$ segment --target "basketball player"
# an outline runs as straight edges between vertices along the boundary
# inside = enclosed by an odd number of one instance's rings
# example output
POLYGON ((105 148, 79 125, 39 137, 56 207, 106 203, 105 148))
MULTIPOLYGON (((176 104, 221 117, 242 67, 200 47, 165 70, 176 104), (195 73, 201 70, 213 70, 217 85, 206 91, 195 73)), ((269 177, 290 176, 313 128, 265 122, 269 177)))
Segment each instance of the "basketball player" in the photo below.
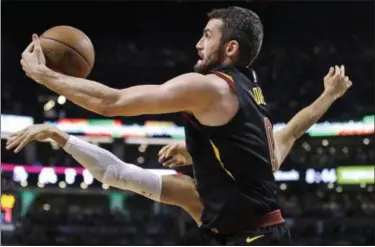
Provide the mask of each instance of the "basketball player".
POLYGON ((110 153, 72 136, 68 136, 56 130, 46 130, 39 126, 30 128, 14 135, 9 141, 8 148, 17 146, 17 152, 29 141, 34 139, 39 140, 39 133, 50 133, 42 137, 53 137, 61 145, 78 161, 92 172, 95 178, 114 187, 131 190, 155 200, 182 207, 189 213, 200 226, 200 236, 194 244, 226 245, 267 244, 290 244, 290 235, 279 209, 273 172, 279 168, 297 138, 321 117, 335 100, 342 96, 352 84, 346 75, 344 66, 331 68, 324 80, 325 89, 321 96, 310 106, 300 112, 280 131, 273 137, 272 126, 262 92, 254 72, 249 68, 259 53, 263 37, 263 28, 259 17, 253 12, 247 9, 236 7, 213 10, 209 15, 209 20, 197 45, 199 59, 195 67, 195 73, 187 73, 172 79, 161 85, 142 85, 119 90, 111 88, 97 82, 64 75, 51 70, 45 66, 45 59, 37 36, 33 34, 33 43, 23 52, 21 63, 27 76, 55 92, 64 96, 81 107, 105 116, 133 116, 145 114, 159 114, 177 112, 184 112, 186 120, 185 128, 187 149, 192 158, 195 172, 195 181, 185 176, 158 176, 133 165, 122 162, 110 153))

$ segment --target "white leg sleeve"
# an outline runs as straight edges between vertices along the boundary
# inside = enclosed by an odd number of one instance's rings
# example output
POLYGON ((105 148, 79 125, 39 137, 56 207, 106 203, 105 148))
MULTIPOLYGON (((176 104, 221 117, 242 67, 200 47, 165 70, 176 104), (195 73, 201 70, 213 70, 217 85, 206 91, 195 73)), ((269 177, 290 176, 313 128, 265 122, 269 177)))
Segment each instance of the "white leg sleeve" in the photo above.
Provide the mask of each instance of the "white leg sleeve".
POLYGON ((101 182, 120 189, 129 190, 150 198, 159 202, 162 188, 162 176, 134 165, 123 162, 110 152, 97 146, 91 144, 74 136, 70 136, 66 144, 63 148, 68 153, 83 166, 90 171, 94 178, 101 182))

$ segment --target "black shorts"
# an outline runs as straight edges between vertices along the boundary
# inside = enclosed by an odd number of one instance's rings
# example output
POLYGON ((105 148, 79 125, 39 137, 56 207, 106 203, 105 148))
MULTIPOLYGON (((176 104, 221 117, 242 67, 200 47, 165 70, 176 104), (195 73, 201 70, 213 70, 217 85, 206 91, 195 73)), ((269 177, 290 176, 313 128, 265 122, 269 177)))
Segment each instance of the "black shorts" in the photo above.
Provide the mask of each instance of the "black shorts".
POLYGON ((266 246, 275 245, 292 245, 292 242, 289 228, 288 228, 284 222, 280 224, 266 227, 260 227, 254 230, 249 230, 241 233, 225 234, 216 234, 208 230, 204 230, 199 228, 193 230, 188 233, 184 239, 181 244, 184 245, 252 245, 259 246, 268 245, 266 246))

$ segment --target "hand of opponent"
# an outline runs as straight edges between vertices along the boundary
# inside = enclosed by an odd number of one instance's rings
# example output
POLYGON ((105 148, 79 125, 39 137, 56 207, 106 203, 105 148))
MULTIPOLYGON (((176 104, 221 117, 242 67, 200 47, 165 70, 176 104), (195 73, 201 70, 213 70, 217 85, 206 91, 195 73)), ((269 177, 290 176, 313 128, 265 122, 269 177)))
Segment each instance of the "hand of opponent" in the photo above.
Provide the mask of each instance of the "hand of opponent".
POLYGON ((159 158, 159 162, 163 164, 164 167, 172 168, 190 165, 193 163, 192 159, 185 146, 181 144, 173 143, 175 144, 169 144, 165 146, 160 150, 158 154, 159 158))
POLYGON ((350 80, 348 76, 345 76, 345 68, 342 64, 341 67, 337 66, 333 67, 331 67, 328 73, 324 78, 324 84, 325 92, 330 95, 331 95, 336 99, 337 99, 344 95, 347 90, 352 86, 352 82, 350 80))
POLYGON ((15 148, 15 153, 17 153, 23 149, 29 142, 36 141, 42 142, 51 137, 53 134, 54 127, 48 125, 44 125, 38 124, 39 125, 34 125, 26 128, 20 131, 11 134, 6 144, 6 149, 9 150, 15 148))
POLYGON ((26 48, 22 54, 21 62, 22 68, 25 72, 27 76, 38 83, 42 83, 41 78, 45 71, 48 70, 46 66, 46 60, 41 47, 40 40, 36 34, 32 34, 32 41, 30 45, 26 48))

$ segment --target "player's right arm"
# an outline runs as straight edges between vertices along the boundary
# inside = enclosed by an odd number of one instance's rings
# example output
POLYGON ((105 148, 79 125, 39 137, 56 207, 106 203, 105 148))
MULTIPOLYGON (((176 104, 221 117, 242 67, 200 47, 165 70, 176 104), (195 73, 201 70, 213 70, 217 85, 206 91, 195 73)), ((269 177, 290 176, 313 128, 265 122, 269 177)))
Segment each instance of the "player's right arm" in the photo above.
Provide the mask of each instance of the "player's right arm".
POLYGON ((274 134, 275 152, 277 164, 274 169, 278 170, 287 156, 297 139, 299 138, 314 124, 324 115, 332 104, 339 98, 351 87, 352 83, 346 75, 345 77, 345 70, 344 66, 339 67, 335 65, 335 68, 330 68, 329 72, 324 78, 324 92, 310 105, 300 111, 289 121, 285 127, 274 134))

